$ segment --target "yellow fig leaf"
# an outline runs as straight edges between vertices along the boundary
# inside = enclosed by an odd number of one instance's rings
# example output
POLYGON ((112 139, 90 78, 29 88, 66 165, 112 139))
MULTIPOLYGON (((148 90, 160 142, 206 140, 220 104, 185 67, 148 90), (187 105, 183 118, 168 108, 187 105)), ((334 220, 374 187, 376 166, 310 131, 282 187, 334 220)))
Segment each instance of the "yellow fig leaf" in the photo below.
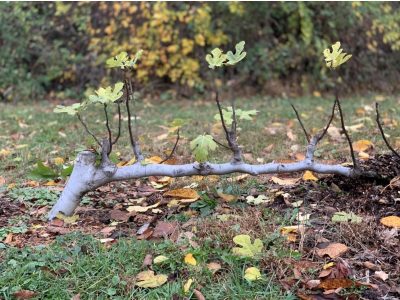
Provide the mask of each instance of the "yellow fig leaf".
POLYGON ((262 277, 259 269, 255 267, 250 267, 246 269, 245 272, 244 278, 249 281, 253 281, 261 279, 261 277, 262 277))
POLYGON ((168 276, 163 274, 158 275, 154 275, 154 271, 148 270, 149 271, 144 271, 137 274, 136 279, 137 280, 136 285, 140 287, 147 288, 155 288, 160 286, 167 282, 168 276))
POLYGON ((353 147, 354 151, 359 152, 364 152, 374 147, 374 145, 371 141, 363 139, 364 140, 359 140, 353 143, 353 147))
POLYGON ((188 279, 186 283, 184 285, 184 293, 186 294, 188 293, 193 282, 193 279, 189 278, 191 279, 188 279))
POLYGON ((389 216, 387 217, 381 218, 380 221, 383 225, 388 226, 386 227, 400 228, 400 217, 396 216, 389 216))
POLYGON ((305 171, 305 173, 303 175, 303 180, 308 181, 318 181, 318 178, 310 171, 305 171))
POLYGON ((185 255, 184 260, 184 261, 186 264, 196 266, 197 264, 197 262, 192 253, 189 253, 185 255))
POLYGON ((344 53, 342 48, 341 50, 341 42, 337 42, 331 46, 332 50, 332 51, 328 48, 323 51, 323 54, 325 58, 326 63, 328 67, 334 69, 338 67, 348 61, 352 56, 351 54, 344 53))
POLYGON ((252 242, 251 244, 251 240, 249 235, 238 235, 233 238, 234 243, 243 247, 234 247, 232 250, 235 255, 254 258, 252 257, 254 257, 262 252, 263 244, 263 242, 259 239, 255 239, 253 244, 252 242))
POLYGON ((176 198, 185 199, 199 199, 199 195, 198 195, 197 191, 194 190, 189 188, 185 188, 181 189, 177 189, 168 191, 163 194, 163 196, 167 196, 176 198))

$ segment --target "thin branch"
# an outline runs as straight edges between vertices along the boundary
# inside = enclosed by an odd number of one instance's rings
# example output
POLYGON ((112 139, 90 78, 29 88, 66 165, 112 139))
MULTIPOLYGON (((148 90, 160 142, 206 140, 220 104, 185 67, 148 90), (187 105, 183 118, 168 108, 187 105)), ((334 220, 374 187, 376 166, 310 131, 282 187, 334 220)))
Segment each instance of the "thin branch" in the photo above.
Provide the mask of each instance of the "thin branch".
POLYGON ((140 148, 134 137, 132 129, 132 124, 130 106, 129 104, 130 96, 133 95, 133 91, 131 82, 129 80, 125 80, 126 92, 127 92, 126 105, 127 112, 128 118, 128 128, 130 140, 131 145, 135 156, 137 161, 141 161, 144 159, 141 153, 140 148))
POLYGON ((168 156, 163 160, 159 163, 161 164, 172 158, 174 154, 180 139, 180 128, 178 128, 177 133, 177 137, 174 145, 172 150, 168 156))
POLYGON ((235 101, 233 97, 231 101, 232 113, 233 121, 231 126, 231 130, 234 134, 236 137, 237 127, 237 119, 235 105, 235 101))
POLYGON ((109 120, 107 108, 107 104, 104 103, 104 110, 106 121, 106 126, 108 133, 108 140, 109 148, 107 152, 107 156, 108 155, 111 153, 112 149, 112 133, 109 124, 109 120))
POLYGON ((382 137, 386 145, 392 152, 392 153, 400 159, 400 155, 389 143, 385 135, 380 121, 379 104, 377 103, 375 104, 376 108, 376 121, 382 137))
POLYGON ((116 136, 114 141, 110 144, 112 145, 116 144, 120 137, 121 133, 121 124, 122 120, 121 111, 120 102, 118 102, 118 129, 117 136, 116 136))
POLYGON ((291 106, 293 109, 296 115, 296 117, 305 135, 307 142, 310 143, 310 135, 307 131, 303 123, 297 110, 293 104, 291 104, 291 106))
POLYGON ((231 150, 231 148, 230 147, 223 144, 214 138, 213 137, 213 141, 219 145, 229 150, 231 150))
POLYGON ((226 135, 226 138, 228 142, 230 149, 232 149, 232 144, 230 140, 229 131, 226 126, 225 119, 224 121, 223 113, 219 100, 219 94, 217 90, 215 100, 217 104, 220 116, 221 121, 224 131, 226 135))
POLYGON ((318 138, 317 142, 321 141, 327 132, 333 120, 335 113, 336 104, 336 100, 335 100, 333 105, 332 110, 329 121, 328 122, 322 133, 318 136, 318 138))
POLYGON ((357 163, 353 147, 351 139, 345 127, 343 114, 340 102, 337 91, 336 90, 336 95, 335 95, 340 117, 341 122, 341 126, 344 133, 346 137, 347 141, 349 145, 351 157, 352 157, 353 167, 356 169, 358 169, 358 163, 357 163))
POLYGON ((98 145, 101 147, 102 145, 96 136, 91 132, 86 124, 81 117, 79 113, 77 113, 78 120, 79 120, 85 129, 88 134, 91 135, 98 145))

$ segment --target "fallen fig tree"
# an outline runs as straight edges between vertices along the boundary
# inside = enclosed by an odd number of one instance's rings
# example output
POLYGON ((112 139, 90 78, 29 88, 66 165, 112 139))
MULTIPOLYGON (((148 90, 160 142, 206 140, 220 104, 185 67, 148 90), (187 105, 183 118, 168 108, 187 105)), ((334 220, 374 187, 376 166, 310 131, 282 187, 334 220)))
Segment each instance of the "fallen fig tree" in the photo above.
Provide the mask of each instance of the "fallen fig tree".
MULTIPOLYGON (((178 165, 166 164, 167 160, 172 157, 180 139, 179 126, 177 132, 177 138, 173 149, 167 158, 158 164, 152 164, 146 163, 142 154, 137 133, 134 127, 136 118, 132 109, 132 104, 136 101, 135 94, 135 86, 132 78, 143 51, 139 51, 132 59, 125 51, 106 61, 108 67, 121 69, 123 76, 123 82, 118 82, 112 87, 100 88, 85 101, 68 106, 57 106, 54 112, 75 115, 82 124, 87 133, 92 136, 99 147, 99 152, 92 150, 87 150, 79 153, 76 159, 72 173, 60 197, 48 215, 49 219, 55 218, 57 214, 72 215, 84 194, 110 182, 153 176, 165 176, 176 177, 198 175, 222 175, 236 172, 254 175, 274 173, 289 173, 309 170, 313 172, 327 174, 335 174, 349 177, 374 176, 374 174, 367 174, 360 169, 354 153, 350 137, 346 129, 337 86, 337 68, 352 58, 350 54, 343 53, 339 41, 323 52, 327 66, 335 73, 335 98, 331 112, 325 127, 317 135, 311 136, 305 127, 296 108, 292 105, 294 111, 308 143, 304 160, 291 163, 285 163, 273 162, 255 165, 244 162, 241 148, 238 143, 237 126, 239 120, 249 120, 257 111, 244 111, 236 108, 233 96, 230 107, 222 108, 217 87, 214 92, 218 112, 217 116, 221 122, 225 135, 227 145, 206 134, 199 136, 190 142, 190 146, 196 162, 178 165), (324 138, 337 110, 340 117, 341 129, 345 136, 349 145, 352 162, 352 166, 346 166, 338 164, 331 165, 314 161, 314 153, 319 142, 324 138), (109 157, 122 132, 122 110, 124 106, 127 114, 129 139, 136 161, 133 165, 118 167, 112 163, 109 157), (106 137, 100 139, 94 135, 82 117, 82 113, 89 105, 102 105, 105 117, 106 137), (219 145, 232 152, 232 161, 223 163, 208 163, 209 153, 215 150, 219 145), (118 114, 118 130, 114 137, 110 124, 109 109, 111 105, 116 106, 118 114)), ((229 51, 225 54, 218 47, 205 57, 210 69, 232 67, 245 58, 244 42, 240 42, 235 47, 235 53, 229 51)), ((385 139, 379 120, 379 113, 377 109, 377 123, 385 139)))

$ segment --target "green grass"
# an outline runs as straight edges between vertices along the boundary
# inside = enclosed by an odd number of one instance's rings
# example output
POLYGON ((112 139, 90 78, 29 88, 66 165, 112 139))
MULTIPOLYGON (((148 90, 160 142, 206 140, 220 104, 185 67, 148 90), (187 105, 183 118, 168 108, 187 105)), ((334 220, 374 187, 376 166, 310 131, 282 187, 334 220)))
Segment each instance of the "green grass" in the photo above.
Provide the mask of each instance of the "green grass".
MULTIPOLYGON (((289 293, 284 293, 273 280, 273 274, 263 274, 263 279, 257 282, 249 283, 243 277, 245 268, 259 265, 257 260, 242 259, 234 256, 229 248, 219 247, 214 247, 216 241, 206 240, 198 249, 181 250, 177 245, 167 241, 161 242, 139 241, 132 239, 121 240, 110 247, 106 247, 97 240, 90 236, 85 236, 79 233, 75 233, 58 238, 56 242, 49 246, 27 247, 23 249, 11 248, 4 253, 0 252, 1 257, 0 268, 2 272, 0 278, 0 297, 11 299, 14 292, 21 290, 29 290, 38 292, 37 299, 71 299, 75 294, 80 294, 81 299, 171 299, 174 295, 184 297, 183 286, 190 277, 196 280, 190 292, 186 296, 190 298, 195 287, 202 286, 201 291, 207 299, 292 299, 289 293), (165 255, 170 259, 160 265, 153 265, 154 274, 164 274, 169 275, 169 281, 160 287, 153 289, 146 289, 135 286, 135 275, 143 270, 142 265, 145 255, 151 253, 154 257, 158 255, 165 255), (207 269, 206 264, 211 261, 219 261, 223 268, 215 275, 207 269), (184 254, 192 252, 197 261, 197 266, 189 266, 183 262, 184 254)), ((285 257, 291 257, 288 252, 285 257)))

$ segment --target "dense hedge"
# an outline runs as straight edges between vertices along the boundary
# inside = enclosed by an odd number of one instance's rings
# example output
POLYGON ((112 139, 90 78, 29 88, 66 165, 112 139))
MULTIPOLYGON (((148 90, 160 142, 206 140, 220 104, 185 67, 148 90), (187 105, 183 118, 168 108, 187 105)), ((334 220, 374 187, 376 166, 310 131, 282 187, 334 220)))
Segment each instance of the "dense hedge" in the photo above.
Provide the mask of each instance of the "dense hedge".
POLYGON ((7 3, 2 2, 0 6, 0 97, 16 101, 22 99, 37 99, 52 91, 66 97, 81 93, 89 86, 97 87, 109 70, 105 69, 102 63, 106 58, 121 51, 134 52, 140 48, 145 50, 137 78, 141 85, 151 90, 155 87, 162 86, 202 92, 210 82, 204 58, 205 53, 213 47, 230 47, 240 40, 245 40, 248 55, 241 69, 235 71, 237 77, 248 86, 265 89, 270 92, 277 92, 289 87, 305 93, 329 87, 321 54, 323 49, 339 39, 348 53, 352 53, 354 58, 346 69, 344 80, 348 89, 362 90, 371 89, 392 92, 398 88, 400 57, 400 12, 398 3, 376 2, 256 2, 215 2, 211 3, 193 2, 80 2, 7 3))

